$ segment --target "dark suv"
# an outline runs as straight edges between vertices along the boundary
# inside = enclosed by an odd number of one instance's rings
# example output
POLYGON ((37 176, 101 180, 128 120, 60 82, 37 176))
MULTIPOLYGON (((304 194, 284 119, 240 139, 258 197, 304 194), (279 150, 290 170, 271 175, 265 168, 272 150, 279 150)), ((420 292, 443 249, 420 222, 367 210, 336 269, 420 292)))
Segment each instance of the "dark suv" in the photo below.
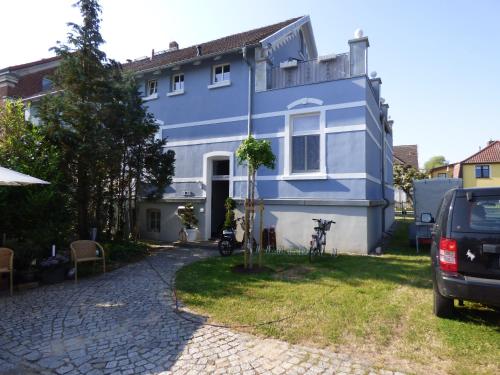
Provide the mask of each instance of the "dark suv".
MULTIPOLYGON (((500 187, 497 188, 484 188, 454 189, 447 192, 442 199, 437 215, 432 233, 431 251, 434 297, 434 313, 441 318, 453 314, 454 304, 454 299, 473 301, 500 308, 500 187)), ((430 216, 427 220, 434 220, 430 216)))

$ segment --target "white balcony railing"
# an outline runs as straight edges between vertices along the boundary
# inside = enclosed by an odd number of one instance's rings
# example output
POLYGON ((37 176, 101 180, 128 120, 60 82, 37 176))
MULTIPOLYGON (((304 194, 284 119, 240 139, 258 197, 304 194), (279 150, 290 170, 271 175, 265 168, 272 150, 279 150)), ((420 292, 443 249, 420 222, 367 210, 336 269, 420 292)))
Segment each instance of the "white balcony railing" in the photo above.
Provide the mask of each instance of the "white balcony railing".
POLYGON ((349 53, 344 54, 340 54, 326 60, 313 60, 298 62, 296 66, 284 67, 277 66, 271 69, 270 85, 270 89, 276 89, 320 82, 336 80, 350 77, 349 53))

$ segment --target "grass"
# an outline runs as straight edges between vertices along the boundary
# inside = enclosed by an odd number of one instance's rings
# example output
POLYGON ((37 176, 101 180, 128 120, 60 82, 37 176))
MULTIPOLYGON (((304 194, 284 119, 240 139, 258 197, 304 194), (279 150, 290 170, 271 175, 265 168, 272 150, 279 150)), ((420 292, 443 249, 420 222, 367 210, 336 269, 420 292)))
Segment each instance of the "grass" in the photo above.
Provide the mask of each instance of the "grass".
POLYGON ((265 265, 271 268, 269 272, 249 275, 233 273, 230 267, 243 262, 241 257, 213 258, 189 265, 178 272, 176 284, 179 297, 191 310, 209 316, 212 321, 233 325, 252 325, 243 329, 255 334, 277 338, 290 342, 329 348, 368 357, 381 366, 417 373, 500 374, 500 314, 479 305, 466 303, 465 307, 458 309, 457 318, 449 320, 435 318, 432 313, 432 287, 429 255, 425 253, 416 255, 415 250, 407 247, 406 228, 409 222, 401 221, 386 254, 379 257, 348 255, 341 255, 336 258, 322 257, 309 264, 306 256, 265 255, 265 265), (261 325, 256 324, 279 319, 277 323, 261 325))

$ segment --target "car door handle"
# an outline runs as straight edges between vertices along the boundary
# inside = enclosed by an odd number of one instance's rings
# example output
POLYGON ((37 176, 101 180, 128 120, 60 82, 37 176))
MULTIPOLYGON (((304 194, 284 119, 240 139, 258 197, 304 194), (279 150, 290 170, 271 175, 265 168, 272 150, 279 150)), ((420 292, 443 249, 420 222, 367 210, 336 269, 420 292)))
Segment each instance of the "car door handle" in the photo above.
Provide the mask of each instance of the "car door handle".
POLYGON ((500 244, 484 244, 483 243, 482 248, 483 253, 498 254, 500 254, 500 244))

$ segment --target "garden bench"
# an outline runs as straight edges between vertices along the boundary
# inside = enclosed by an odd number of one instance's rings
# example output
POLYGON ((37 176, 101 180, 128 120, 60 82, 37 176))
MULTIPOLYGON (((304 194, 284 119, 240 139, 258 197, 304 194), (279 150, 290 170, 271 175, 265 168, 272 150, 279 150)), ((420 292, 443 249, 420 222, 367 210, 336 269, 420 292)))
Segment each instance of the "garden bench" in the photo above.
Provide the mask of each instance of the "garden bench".
POLYGON ((12 297, 13 291, 13 260, 14 254, 13 250, 12 250, 8 248, 0 248, 0 274, 6 273, 10 274, 9 278, 10 284, 10 294, 12 297))
POLYGON ((88 240, 79 240, 73 242, 70 244, 71 254, 72 261, 74 262, 75 274, 75 283, 77 283, 77 271, 78 263, 87 262, 91 261, 94 262, 98 261, 102 261, 103 267, 103 273, 105 273, 105 253, 103 247, 98 243, 94 241, 88 240))

